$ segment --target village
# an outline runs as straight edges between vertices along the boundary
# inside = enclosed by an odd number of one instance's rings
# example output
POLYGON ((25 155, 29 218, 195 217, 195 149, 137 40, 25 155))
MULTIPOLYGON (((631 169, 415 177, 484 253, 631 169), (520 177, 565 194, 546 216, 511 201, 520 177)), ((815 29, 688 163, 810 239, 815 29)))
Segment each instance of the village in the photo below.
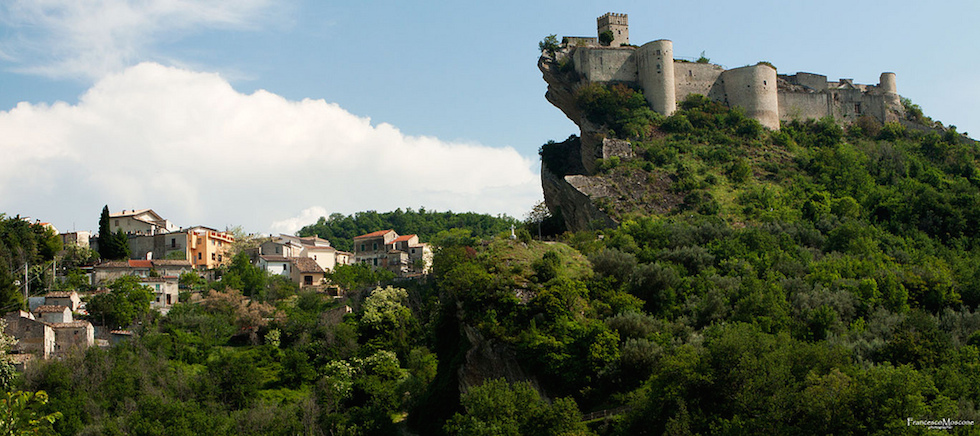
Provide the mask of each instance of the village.
MULTIPOLYGON (((396 279, 409 280, 422 278, 431 268, 433 252, 429 244, 421 242, 416 234, 401 235, 390 229, 368 233, 353 238, 353 252, 338 250, 327 240, 314 236, 304 237, 292 235, 249 235, 248 242, 236 244, 234 233, 204 226, 180 227, 150 209, 116 211, 108 215, 109 232, 114 235, 125 235, 130 259, 118 260, 99 260, 79 267, 91 292, 66 291, 62 285, 68 280, 63 271, 51 267, 50 286, 42 293, 28 291, 31 279, 25 275, 22 285, 27 307, 4 314, 5 333, 17 340, 8 355, 15 368, 22 371, 36 359, 61 358, 72 352, 94 346, 109 347, 132 338, 135 332, 128 329, 113 329, 85 319, 89 314, 85 302, 92 296, 112 292, 108 285, 121 278, 130 277, 152 294, 149 308, 165 316, 177 302, 201 300, 200 294, 190 292, 181 280, 191 275, 203 281, 219 280, 220 271, 230 265, 236 255, 245 255, 251 264, 271 277, 277 276, 292 283, 298 288, 336 298, 342 298, 347 290, 329 280, 329 274, 340 266, 361 265, 390 272, 396 279)), ((59 232, 51 223, 35 222, 59 236, 64 250, 98 250, 100 236, 87 231, 59 232)))

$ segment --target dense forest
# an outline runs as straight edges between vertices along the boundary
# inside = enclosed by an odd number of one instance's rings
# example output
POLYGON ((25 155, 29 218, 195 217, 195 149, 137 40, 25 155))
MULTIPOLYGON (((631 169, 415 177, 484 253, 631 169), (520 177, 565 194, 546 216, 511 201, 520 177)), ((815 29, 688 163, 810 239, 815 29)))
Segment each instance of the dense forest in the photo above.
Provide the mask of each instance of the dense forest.
MULTIPOLYGON (((303 230, 334 241, 386 228, 439 240, 430 278, 420 281, 383 283, 385 276, 347 281, 347 298, 335 299, 264 277, 238 258, 217 283, 187 283, 201 299, 177 305, 165 318, 149 313, 133 326, 139 338, 107 349, 91 349, 33 367, 17 381, 18 389, 48 393, 37 413, 62 412, 52 427, 61 434, 304 434, 316 435, 429 434, 465 435, 930 434, 921 421, 953 419, 952 434, 976 434, 976 426, 959 424, 980 420, 980 271, 980 177, 976 144, 949 128, 936 129, 861 120, 845 129, 829 120, 785 123, 780 131, 768 131, 740 113, 695 96, 668 118, 644 110, 632 89, 595 87, 580 94, 582 107, 595 123, 608 126, 610 135, 631 140, 638 158, 601 163, 604 173, 650 174, 650 180, 669 180, 668 191, 684 200, 667 215, 645 215, 616 204, 601 205, 621 219, 617 227, 556 235, 557 241, 534 241, 525 229, 515 241, 504 228, 447 220, 427 228, 428 212, 406 213, 416 227, 394 223, 393 215, 371 224, 357 223, 361 215, 330 217, 303 230)), ((361 277, 366 272, 340 267, 338 277, 361 277)), ((543 164, 551 165, 547 144, 542 149, 543 164)))

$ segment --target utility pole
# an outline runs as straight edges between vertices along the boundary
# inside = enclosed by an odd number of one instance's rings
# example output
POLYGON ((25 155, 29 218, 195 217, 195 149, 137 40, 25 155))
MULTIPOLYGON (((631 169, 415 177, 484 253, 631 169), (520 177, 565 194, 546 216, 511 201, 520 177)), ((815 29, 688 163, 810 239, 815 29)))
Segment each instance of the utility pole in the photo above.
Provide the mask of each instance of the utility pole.
POLYGON ((24 300, 26 304, 29 304, 28 298, 29 298, 28 294, 29 286, 28 261, 25 261, 24 270, 24 300))

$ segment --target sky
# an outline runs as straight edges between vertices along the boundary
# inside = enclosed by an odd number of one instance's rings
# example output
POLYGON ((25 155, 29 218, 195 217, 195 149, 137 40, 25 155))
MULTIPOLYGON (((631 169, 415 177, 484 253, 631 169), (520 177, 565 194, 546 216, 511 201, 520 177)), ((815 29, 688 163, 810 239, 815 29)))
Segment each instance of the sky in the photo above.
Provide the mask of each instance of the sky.
POLYGON ((522 218, 542 198, 537 151, 541 144, 577 133, 577 127, 544 99, 546 86, 536 66, 538 42, 548 35, 595 36, 595 18, 606 12, 629 13, 631 43, 639 45, 655 39, 672 39, 676 57, 695 59, 703 52, 712 62, 731 68, 769 60, 782 75, 803 71, 875 85, 882 71, 896 72, 899 93, 923 107, 925 114, 978 138, 980 131, 980 60, 978 56, 980 1, 961 1, 688 1, 684 2, 606 1, 471 2, 370 0, 354 2, 301 0, 6 0, 0 3, 0 212, 53 223, 60 231, 95 230, 103 205, 114 211, 149 208, 180 226, 241 227, 253 233, 290 233, 329 214, 404 209, 471 211, 522 218))

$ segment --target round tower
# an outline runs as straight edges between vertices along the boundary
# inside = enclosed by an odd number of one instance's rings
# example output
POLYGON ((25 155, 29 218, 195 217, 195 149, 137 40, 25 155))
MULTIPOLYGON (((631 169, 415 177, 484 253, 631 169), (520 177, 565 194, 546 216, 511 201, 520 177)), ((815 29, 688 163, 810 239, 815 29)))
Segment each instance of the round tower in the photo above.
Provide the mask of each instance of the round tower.
POLYGON ((676 110, 676 97, 673 59, 672 40, 657 40, 645 44, 636 51, 637 61, 638 78, 646 99, 654 111, 666 115, 670 115, 676 110))
POLYGON ((731 107, 741 107, 744 111, 745 115, 758 121, 764 126, 773 130, 778 130, 780 126, 777 87, 777 76, 775 68, 763 63, 737 68, 725 71, 723 75, 727 103, 731 107))
POLYGON ((886 102, 891 105, 900 105, 900 98, 897 92, 897 83, 896 74, 892 72, 883 72, 880 76, 878 88, 886 98, 886 102))

